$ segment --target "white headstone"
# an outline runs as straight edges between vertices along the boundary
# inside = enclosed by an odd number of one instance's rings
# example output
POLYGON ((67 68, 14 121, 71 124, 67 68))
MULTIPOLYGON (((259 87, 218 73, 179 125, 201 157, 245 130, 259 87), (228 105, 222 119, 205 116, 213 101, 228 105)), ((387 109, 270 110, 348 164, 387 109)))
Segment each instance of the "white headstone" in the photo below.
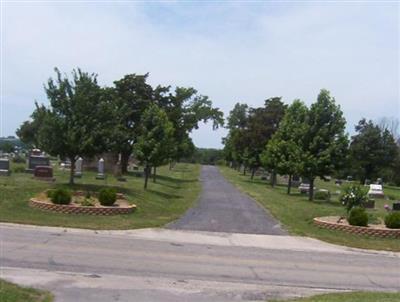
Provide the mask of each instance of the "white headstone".
POLYGON ((104 160, 105 159, 101 158, 100 159, 98 162, 98 173, 96 177, 96 179, 105 179, 104 170, 104 160))
POLYGON ((82 176, 82 164, 83 160, 80 156, 76 161, 75 166, 75 176, 80 177, 82 176))

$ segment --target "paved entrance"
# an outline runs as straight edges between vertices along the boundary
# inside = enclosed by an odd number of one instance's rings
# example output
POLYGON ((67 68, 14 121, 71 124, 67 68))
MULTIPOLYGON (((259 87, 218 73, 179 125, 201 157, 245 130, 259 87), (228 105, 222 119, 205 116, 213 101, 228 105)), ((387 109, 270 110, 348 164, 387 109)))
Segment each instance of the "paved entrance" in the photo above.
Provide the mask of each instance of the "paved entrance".
POLYGON ((267 211, 246 195, 242 193, 231 184, 222 176, 217 168, 213 166, 202 166, 201 179, 203 187, 200 199, 195 207, 188 210, 186 214, 177 221, 167 226, 172 229, 194 230, 219 232, 280 235, 285 235, 286 233, 280 226, 278 221, 271 216, 267 211))

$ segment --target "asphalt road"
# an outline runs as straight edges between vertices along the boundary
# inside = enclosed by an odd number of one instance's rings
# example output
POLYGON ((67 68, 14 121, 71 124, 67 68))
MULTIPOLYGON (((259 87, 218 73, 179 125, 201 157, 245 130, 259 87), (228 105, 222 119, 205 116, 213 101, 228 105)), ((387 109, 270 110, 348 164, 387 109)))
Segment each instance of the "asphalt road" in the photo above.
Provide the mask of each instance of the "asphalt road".
POLYGON ((55 293, 57 302, 94 301, 99 302, 124 301, 264 301, 270 298, 303 296, 327 291, 358 290, 400 291, 400 255, 393 253, 376 253, 352 250, 323 243, 316 240, 300 237, 196 232, 192 231, 161 230, 113 231, 100 232, 57 228, 27 227, 1 224, 1 250, 0 261, 2 278, 24 285, 47 289, 55 293))
POLYGON ((172 229, 187 230, 194 230, 220 232, 258 234, 283 235, 286 233, 280 226, 278 221, 271 216, 267 211, 246 195, 242 193, 226 180, 215 166, 202 166, 201 177, 203 189, 198 203, 195 207, 188 210, 186 214, 177 221, 167 226, 172 229))

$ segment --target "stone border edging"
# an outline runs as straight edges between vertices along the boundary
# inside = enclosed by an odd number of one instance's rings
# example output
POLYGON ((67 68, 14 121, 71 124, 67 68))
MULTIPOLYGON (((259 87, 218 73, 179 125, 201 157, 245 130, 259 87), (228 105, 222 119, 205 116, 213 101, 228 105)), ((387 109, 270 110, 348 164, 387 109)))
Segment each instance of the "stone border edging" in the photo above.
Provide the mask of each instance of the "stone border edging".
POLYGON ((54 204, 46 202, 41 201, 34 198, 30 198, 29 204, 31 207, 46 211, 57 212, 55 213, 72 214, 77 214, 98 215, 102 215, 106 216, 132 213, 136 209, 136 205, 132 205, 125 207, 88 207, 68 205, 64 205, 54 204))
POLYGON ((356 226, 349 225, 331 222, 325 221, 324 222, 323 217, 317 217, 313 219, 314 224, 318 227, 326 229, 343 231, 349 233, 357 235, 362 235, 378 237, 385 238, 400 238, 400 229, 390 229, 376 228, 356 226))

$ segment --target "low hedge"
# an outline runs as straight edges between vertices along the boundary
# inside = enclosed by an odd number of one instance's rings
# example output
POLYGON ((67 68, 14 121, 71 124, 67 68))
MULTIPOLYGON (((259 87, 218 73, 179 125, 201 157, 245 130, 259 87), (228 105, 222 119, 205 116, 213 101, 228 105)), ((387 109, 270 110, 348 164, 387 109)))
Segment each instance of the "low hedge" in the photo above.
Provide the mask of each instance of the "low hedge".
POLYGON ((47 191, 47 195, 54 204, 59 204, 66 205, 70 204, 72 199, 72 195, 71 192, 65 189, 53 189, 55 190, 51 190, 47 191))
POLYGON ((101 189, 98 195, 98 198, 101 205, 106 206, 112 206, 115 202, 117 198, 117 194, 115 189, 111 188, 105 188, 101 189))
POLYGON ((355 226, 368 226, 368 215, 365 209, 361 207, 356 207, 352 208, 349 214, 348 219, 349 224, 355 226))
POLYGON ((390 212, 385 218, 385 224, 387 228, 396 229, 400 229, 400 212, 392 211, 394 212, 390 212))

